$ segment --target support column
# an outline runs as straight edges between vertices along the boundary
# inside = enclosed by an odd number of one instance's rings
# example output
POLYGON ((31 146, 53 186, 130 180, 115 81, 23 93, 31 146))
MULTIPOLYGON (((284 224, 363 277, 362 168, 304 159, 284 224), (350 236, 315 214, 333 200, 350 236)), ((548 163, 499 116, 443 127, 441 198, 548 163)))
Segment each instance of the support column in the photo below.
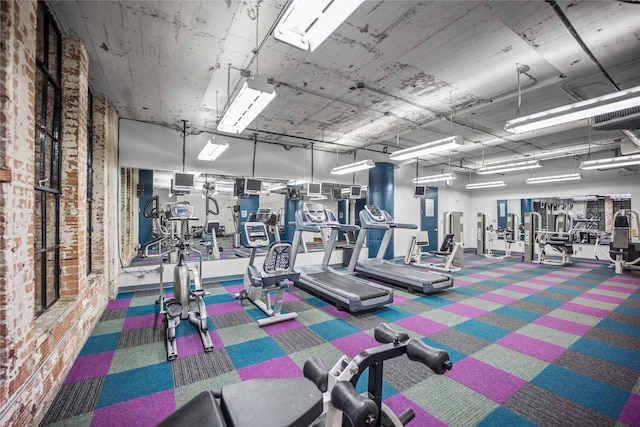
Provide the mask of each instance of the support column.
MULTIPOLYGON (((369 177, 367 193, 368 204, 376 205, 381 209, 387 211, 393 218, 394 214, 394 164, 387 162, 377 162, 374 168, 369 169, 369 177)), ((369 230, 367 238, 368 242, 369 257, 375 257, 380 246, 384 233, 382 230, 369 230)), ((384 259, 394 259, 394 241, 392 237, 384 255, 384 259)))

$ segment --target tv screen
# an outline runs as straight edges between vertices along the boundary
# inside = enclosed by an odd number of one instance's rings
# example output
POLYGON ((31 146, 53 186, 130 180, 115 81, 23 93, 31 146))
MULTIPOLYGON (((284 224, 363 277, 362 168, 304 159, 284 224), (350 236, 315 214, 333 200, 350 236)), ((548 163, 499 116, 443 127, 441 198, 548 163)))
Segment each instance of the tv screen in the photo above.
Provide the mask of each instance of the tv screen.
POLYGON ((174 172, 173 182, 174 188, 179 188, 190 189, 194 187, 194 174, 174 172))
POLYGON ((318 197, 322 195, 322 184, 320 183, 308 183, 307 186, 307 195, 310 197, 318 197))
POLYGON ((247 178, 246 180, 245 178, 245 183, 244 190, 245 194, 257 194, 261 192, 262 188, 262 182, 261 180, 251 179, 247 178))
POLYGON ((353 199, 359 199, 362 197, 362 193, 361 188, 360 186, 351 186, 350 189, 350 198, 353 199))
POLYGON ((415 186, 414 195, 414 197, 424 197, 426 194, 426 187, 424 186, 415 186))

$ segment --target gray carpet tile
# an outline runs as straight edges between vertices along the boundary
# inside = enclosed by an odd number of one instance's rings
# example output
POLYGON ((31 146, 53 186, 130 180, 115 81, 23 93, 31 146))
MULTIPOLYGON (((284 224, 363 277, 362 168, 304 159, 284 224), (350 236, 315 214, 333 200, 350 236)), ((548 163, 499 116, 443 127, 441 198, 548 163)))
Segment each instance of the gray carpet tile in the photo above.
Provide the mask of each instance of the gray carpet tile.
POLYGON ((608 319, 613 320, 619 322, 626 323, 631 325, 640 326, 640 317, 624 313, 613 311, 607 317, 608 319))
POLYGON ((625 390, 631 391, 635 385, 637 380, 640 376, 640 371, 617 364, 608 361, 571 350, 569 350, 563 354, 554 362, 555 364, 610 384, 625 390))
POLYGON ((435 375, 431 369, 418 362, 409 360, 407 356, 404 356, 384 361, 384 379, 387 383, 400 392, 402 392, 417 384, 432 375, 435 375))
POLYGON ((313 331, 307 328, 300 328, 273 335, 272 338, 283 350, 290 354, 324 344, 326 341, 313 331))
MULTIPOLYGON (((475 283, 464 286, 464 287, 468 289, 471 289, 479 291, 485 293, 494 291, 496 288, 493 286, 489 286, 485 284, 479 283, 475 283)), ((455 278, 454 280, 454 286, 455 284, 455 278)))
POLYGON ((640 351, 640 338, 635 337, 595 327, 590 330, 585 336, 585 337, 597 340, 636 351, 640 351))
POLYGON ((372 329, 376 327, 381 323, 386 323, 385 319, 382 318, 370 312, 367 312, 344 318, 345 321, 361 330, 367 330, 372 329))
POLYGON ((127 317, 128 309, 129 308, 117 308, 119 309, 115 309, 105 310, 103 313, 100 318, 100 321, 107 321, 112 320, 123 319, 127 317))
POLYGON ((283 310, 287 312, 301 312, 316 309, 317 307, 303 300, 297 300, 283 303, 283 310))
POLYGON ((594 427, 613 426, 616 421, 603 414, 529 383, 522 388, 507 401, 504 406, 541 426, 569 426, 594 427))
POLYGON ((121 332, 117 348, 118 349, 130 348, 147 344, 165 341, 165 325, 159 325, 161 326, 148 327, 121 332))
POLYGON ((396 307, 414 314, 421 314, 430 311, 436 308, 413 300, 408 300, 394 304, 395 308, 396 307))
POLYGON ((470 355, 482 349, 491 344, 490 342, 466 333, 453 329, 446 329, 430 336, 429 338, 466 354, 470 355))
POLYGON ((470 298, 470 296, 465 294, 461 293, 455 291, 455 288, 451 288, 450 292, 446 292, 438 294, 438 296, 444 299, 446 299, 453 302, 457 302, 465 300, 470 298))
POLYGON ((247 313, 243 311, 233 312, 220 315, 215 315, 210 317, 214 324, 216 329, 220 329, 230 327, 246 324, 254 322, 254 321, 247 313))
POLYGON ((146 290, 135 291, 133 294, 133 298, 155 296, 159 295, 160 289, 159 291, 159 286, 158 289, 146 290))
POLYGON ((572 295, 563 294, 555 292, 545 290, 538 293, 537 296, 553 299, 555 300, 568 302, 574 299, 576 297, 572 295))
MULTIPOLYGON (((626 306, 634 308, 640 308, 640 299, 627 299, 621 304, 619 305, 624 306, 626 306)), ((640 295, 640 286, 637 291, 636 290, 635 295, 640 295)))
POLYGON ((203 289, 206 290, 210 290, 214 289, 219 288, 222 286, 220 282, 216 281, 203 281, 202 286, 203 289))
POLYGON ((234 366, 229 357, 225 349, 215 349, 210 352, 196 354, 185 357, 178 358, 172 362, 174 383, 177 388, 186 385, 199 381, 211 378, 234 370, 234 366))
POLYGON ((547 314, 556 309, 557 308, 538 304, 520 300, 512 303, 510 306, 537 313, 542 314, 547 314))
POLYGON ((553 287, 568 290, 576 292, 580 294, 584 292, 585 290, 584 286, 579 286, 566 283, 560 283, 556 285, 553 287))
POLYGON ((52 424, 63 420, 94 411, 103 388, 105 377, 98 377, 91 379, 69 384, 64 384, 56 396, 40 425, 42 426, 52 424))
POLYGON ((523 327, 528 324, 528 322, 510 317, 491 312, 489 312, 478 317, 475 319, 495 326, 496 326, 513 331, 515 331, 523 327))

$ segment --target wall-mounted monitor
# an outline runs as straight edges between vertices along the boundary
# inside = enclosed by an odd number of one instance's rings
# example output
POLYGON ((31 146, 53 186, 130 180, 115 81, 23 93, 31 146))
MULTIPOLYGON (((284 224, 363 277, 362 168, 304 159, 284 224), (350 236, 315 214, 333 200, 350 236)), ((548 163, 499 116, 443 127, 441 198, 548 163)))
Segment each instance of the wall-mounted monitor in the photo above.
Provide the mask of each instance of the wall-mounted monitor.
POLYGON ((188 192, 193 189, 194 185, 195 178, 194 174, 186 173, 174 172, 172 183, 172 190, 176 190, 173 192, 188 192))
POLYGON ((308 183, 307 186, 307 196, 310 197, 318 197, 322 196, 322 184, 320 183, 308 183))
POLYGON ((425 196, 426 194, 426 186, 415 186, 414 195, 414 197, 419 198, 421 198, 425 196))
POLYGON ((361 186, 351 186, 350 189, 350 199, 358 199, 362 198, 362 191, 361 186))
POLYGON ((245 195, 258 194, 261 192, 262 188, 262 182, 261 180, 246 178, 245 181, 244 190, 245 195))

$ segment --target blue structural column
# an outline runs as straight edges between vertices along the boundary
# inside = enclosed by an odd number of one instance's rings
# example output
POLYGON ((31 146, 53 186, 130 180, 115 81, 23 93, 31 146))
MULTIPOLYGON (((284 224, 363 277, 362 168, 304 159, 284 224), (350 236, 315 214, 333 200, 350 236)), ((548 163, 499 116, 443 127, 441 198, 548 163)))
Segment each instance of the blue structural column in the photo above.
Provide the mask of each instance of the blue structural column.
POLYGON ((138 223, 139 225, 139 233, 138 240, 140 245, 142 246, 153 239, 153 220, 150 218, 144 218, 142 208, 145 204, 153 195, 153 170, 139 170, 138 187, 139 206, 140 206, 138 223))
MULTIPOLYGON (((348 200, 344 199, 338 201, 338 219, 339 223, 343 224, 347 224, 349 219, 348 216, 348 200)), ((345 240, 344 232, 340 231, 338 234, 338 240, 345 240)))
POLYGON ((295 229, 295 213, 303 208, 303 202, 302 198, 292 199, 291 200, 288 196, 285 201, 285 231, 282 237, 283 240, 292 242, 294 237, 295 229))
MULTIPOLYGON (((386 162, 377 162, 374 168, 369 169, 369 178, 367 194, 368 204, 376 205, 381 209, 387 211, 393 218, 394 214, 394 164, 386 162)), ((379 248, 384 234, 384 230, 369 230, 367 237, 368 241, 369 257, 375 257, 379 248)), ((384 255, 384 259, 394 259, 393 236, 384 255)))
POLYGON ((247 246, 244 238, 243 225, 247 221, 250 214, 258 211, 259 207, 259 195, 250 195, 248 196, 239 198, 239 204, 240 208, 239 217, 239 222, 242 239, 242 245, 247 246))

